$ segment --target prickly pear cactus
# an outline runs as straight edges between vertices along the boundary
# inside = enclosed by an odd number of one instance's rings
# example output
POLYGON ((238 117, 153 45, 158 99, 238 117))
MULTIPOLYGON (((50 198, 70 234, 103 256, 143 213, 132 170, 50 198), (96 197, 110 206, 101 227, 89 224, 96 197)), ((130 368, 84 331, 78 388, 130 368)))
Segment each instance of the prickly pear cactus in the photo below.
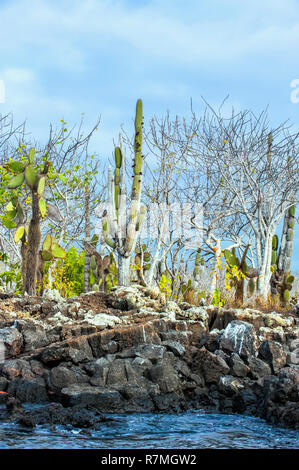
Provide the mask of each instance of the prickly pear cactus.
POLYGON ((136 254, 134 258, 134 268, 136 272, 138 281, 141 285, 145 285, 144 274, 145 276, 145 271, 149 270, 151 266, 150 262, 152 257, 150 252, 148 250, 147 252, 147 248, 146 244, 136 247, 135 252, 136 254))
MULTIPOLYGON (((22 241, 21 253, 22 260, 23 291, 31 295, 35 294, 36 288, 37 274, 39 263, 39 250, 41 238, 40 220, 46 217, 47 213, 47 205, 43 195, 46 186, 49 170, 51 165, 48 160, 44 161, 41 165, 35 163, 35 150, 33 147, 22 161, 9 161, 6 165, 7 170, 13 175, 7 186, 11 191, 11 199, 6 208, 5 214, 3 218, 3 223, 8 229, 16 228, 15 239, 16 242, 22 241), (31 219, 27 227, 24 222, 25 218, 23 205, 20 200, 22 196, 28 195, 28 188, 31 195, 31 219)), ((61 257, 62 249, 56 242, 51 247, 51 257, 61 257)))
POLYGON ((255 269, 248 266, 246 260, 247 253, 249 248, 248 244, 243 253, 241 260, 237 257, 235 249, 233 247, 232 251, 224 250, 224 255, 226 262, 226 272, 230 280, 231 285, 235 288, 235 302, 240 305, 243 304, 245 295, 245 281, 249 279, 248 286, 248 292, 251 297, 254 293, 255 289, 255 285, 254 278, 258 275, 255 269))

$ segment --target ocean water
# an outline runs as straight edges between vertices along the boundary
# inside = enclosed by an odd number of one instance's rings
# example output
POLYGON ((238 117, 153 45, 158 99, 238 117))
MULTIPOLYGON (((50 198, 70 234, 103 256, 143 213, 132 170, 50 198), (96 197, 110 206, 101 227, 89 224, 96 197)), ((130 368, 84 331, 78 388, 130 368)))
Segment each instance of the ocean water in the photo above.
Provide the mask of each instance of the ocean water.
POLYGON ((299 449, 299 432, 271 425, 258 418, 241 415, 229 415, 199 410, 176 414, 152 414, 148 413, 120 414, 108 414, 114 420, 100 423, 98 430, 89 429, 87 435, 85 430, 76 429, 70 426, 57 426, 54 430, 47 426, 37 426, 32 429, 28 429, 14 423, 0 423, 0 449, 7 449, 153 449, 157 448, 174 449, 203 449, 207 448, 218 449, 259 449, 272 448, 299 449))

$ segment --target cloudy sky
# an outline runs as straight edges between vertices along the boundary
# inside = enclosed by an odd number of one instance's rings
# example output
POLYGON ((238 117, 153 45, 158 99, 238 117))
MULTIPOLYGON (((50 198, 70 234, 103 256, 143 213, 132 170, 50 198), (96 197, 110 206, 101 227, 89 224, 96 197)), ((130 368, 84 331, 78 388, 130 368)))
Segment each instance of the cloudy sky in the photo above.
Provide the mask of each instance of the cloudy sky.
POLYGON ((70 124, 78 122, 84 112, 86 122, 90 127, 101 115, 101 125, 91 150, 103 155, 111 155, 112 139, 117 136, 121 124, 130 125, 133 119, 136 98, 143 97, 145 121, 154 114, 158 116, 168 111, 183 116, 188 114, 191 96, 196 111, 202 110, 202 95, 211 105, 218 105, 229 93, 229 103, 236 108, 251 108, 258 112, 268 105, 270 118, 274 125, 289 118, 298 128, 299 103, 291 102, 291 91, 299 102, 299 90, 291 89, 291 82, 299 78, 298 52, 299 48, 299 0, 83 0, 0 0, 0 83, 5 86, 5 102, 0 104, 0 113, 12 111, 17 122, 27 119, 27 126, 36 138, 42 140, 46 138, 50 121, 54 124, 63 118, 70 124))

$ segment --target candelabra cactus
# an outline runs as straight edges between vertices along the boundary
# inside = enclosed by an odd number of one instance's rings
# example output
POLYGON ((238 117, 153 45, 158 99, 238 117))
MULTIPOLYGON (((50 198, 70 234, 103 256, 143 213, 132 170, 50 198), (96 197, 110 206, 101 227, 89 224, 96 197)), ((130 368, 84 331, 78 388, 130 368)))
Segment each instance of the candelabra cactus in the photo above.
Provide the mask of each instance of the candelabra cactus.
POLYGON ((126 200, 125 177, 125 159, 121 147, 116 147, 114 152, 115 162, 115 168, 113 178, 110 167, 108 171, 108 180, 109 212, 105 211, 102 218, 103 232, 106 243, 116 251, 118 255, 118 281, 119 285, 128 286, 130 283, 130 258, 135 249, 137 238, 143 223, 146 211, 145 207, 140 205, 142 180, 142 129, 143 125, 142 102, 139 98, 136 105, 135 128, 133 173, 133 179, 131 197, 131 205, 127 215, 126 200))
POLYGON ((295 219, 295 207, 293 204, 285 214, 280 246, 278 250, 278 238, 275 234, 272 240, 272 254, 271 267, 272 275, 270 283, 271 283, 271 295, 279 295, 280 301, 283 303, 288 303, 290 298, 290 293, 294 279, 294 277, 290 274, 292 250, 293 250, 293 243, 295 219))

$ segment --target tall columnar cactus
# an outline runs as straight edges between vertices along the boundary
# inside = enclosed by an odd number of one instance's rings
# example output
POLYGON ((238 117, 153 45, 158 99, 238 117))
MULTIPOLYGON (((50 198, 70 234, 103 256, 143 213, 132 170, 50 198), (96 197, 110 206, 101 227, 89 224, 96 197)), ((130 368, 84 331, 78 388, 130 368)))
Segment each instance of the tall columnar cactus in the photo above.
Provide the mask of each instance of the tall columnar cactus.
POLYGON ((278 238, 276 234, 272 240, 272 259, 271 268, 272 274, 271 281, 271 295, 279 295, 280 301, 283 303, 288 303, 290 298, 290 292, 294 278, 290 273, 291 265, 291 261, 293 245, 295 218, 295 206, 293 205, 288 210, 285 215, 280 245, 278 251, 278 238))
POLYGON ((125 159, 121 147, 116 147, 114 155, 115 159, 115 164, 114 177, 109 167, 108 175, 109 211, 104 212, 102 220, 103 230, 106 243, 118 252, 118 281, 119 285, 128 286, 130 283, 130 258, 135 249, 137 238, 144 220, 145 214, 145 207, 140 205, 142 181, 142 164, 143 160, 142 151, 142 135, 143 119, 142 102, 139 98, 136 105, 135 128, 134 150, 133 175, 133 179, 131 197, 131 205, 127 214, 125 179, 125 159))

